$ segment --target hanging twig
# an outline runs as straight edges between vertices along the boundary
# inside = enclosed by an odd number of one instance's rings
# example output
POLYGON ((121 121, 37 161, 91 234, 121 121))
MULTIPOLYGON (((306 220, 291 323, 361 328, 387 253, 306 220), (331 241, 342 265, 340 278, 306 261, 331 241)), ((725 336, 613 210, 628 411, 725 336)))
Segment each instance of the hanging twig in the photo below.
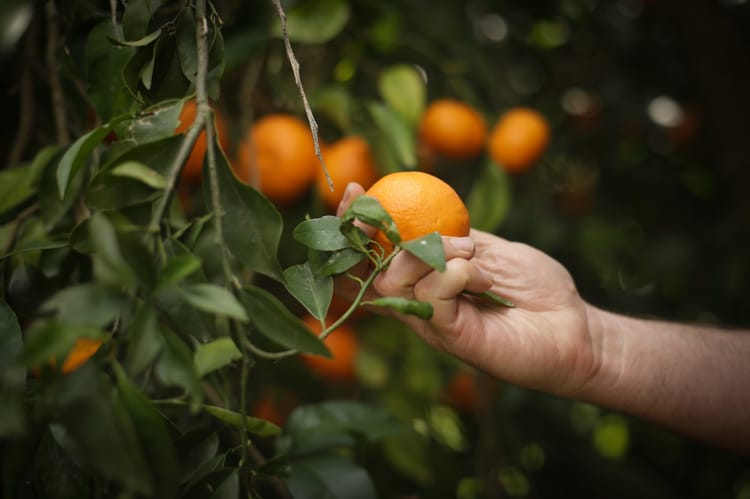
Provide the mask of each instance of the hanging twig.
POLYGON ((281 30, 285 45, 287 56, 291 66, 295 82, 301 96, 310 128, 313 138, 316 155, 320 162, 327 180, 330 190, 334 191, 334 186, 322 156, 319 142, 318 127, 301 81, 301 78, 299 70, 300 66, 296 58, 288 35, 286 21, 286 14, 281 4, 281 0, 272 0, 276 8, 280 20, 281 30))
POLYGON ((58 68, 59 59, 58 56, 58 50, 59 32, 57 22, 57 13, 54 1, 48 0, 45 8, 47 27, 46 62, 49 75, 49 82, 55 126, 56 140, 59 145, 67 145, 70 140, 69 134, 67 128, 67 116, 65 104, 65 98, 58 68))

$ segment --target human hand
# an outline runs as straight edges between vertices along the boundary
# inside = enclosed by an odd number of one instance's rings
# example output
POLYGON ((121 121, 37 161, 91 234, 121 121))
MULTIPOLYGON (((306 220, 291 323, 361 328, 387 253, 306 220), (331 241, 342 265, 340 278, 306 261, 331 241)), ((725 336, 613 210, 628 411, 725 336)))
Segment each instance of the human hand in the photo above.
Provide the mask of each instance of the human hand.
MULTIPOLYGON (((596 339, 591 336, 586 303, 580 298, 570 275, 558 262, 540 251, 524 244, 512 242, 485 232, 472 229, 469 237, 443 237, 446 259, 446 271, 438 272, 404 250, 396 255, 389 266, 374 281, 370 297, 395 296, 429 302, 434 312, 430 321, 396 314, 430 345, 447 352, 498 378, 526 387, 542 390, 562 396, 576 396, 597 370, 596 339), (517 306, 510 308, 491 304, 479 298, 462 294, 465 290, 475 292, 491 291, 512 301, 517 306)), ((356 197, 364 192, 360 185, 349 186, 338 212, 340 216, 356 197)), ((345 277, 337 281, 337 292, 351 296, 353 289, 345 277)))

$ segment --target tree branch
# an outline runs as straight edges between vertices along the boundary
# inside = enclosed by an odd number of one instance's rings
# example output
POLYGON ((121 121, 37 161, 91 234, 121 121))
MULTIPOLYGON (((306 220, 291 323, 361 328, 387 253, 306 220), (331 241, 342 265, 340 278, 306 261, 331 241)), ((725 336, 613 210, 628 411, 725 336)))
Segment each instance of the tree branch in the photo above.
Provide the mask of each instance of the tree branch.
POLYGON ((281 26, 281 30, 285 45, 287 56, 290 63, 296 84, 302 99, 309 125, 313 138, 316 155, 322 167, 328 183, 330 190, 334 191, 334 185, 324 161, 322 155, 319 142, 318 127, 304 89, 302 84, 299 70, 300 66, 296 58, 288 35, 286 23, 286 14, 281 4, 281 0, 272 0, 279 17, 281 26))
POLYGON ((45 8, 47 27, 46 62, 49 74, 49 81, 55 125, 56 139, 57 143, 61 145, 67 145, 70 140, 69 134, 67 128, 67 116, 65 104, 65 98, 58 68, 58 50, 59 32, 57 22, 57 11, 53 0, 48 0, 45 8))

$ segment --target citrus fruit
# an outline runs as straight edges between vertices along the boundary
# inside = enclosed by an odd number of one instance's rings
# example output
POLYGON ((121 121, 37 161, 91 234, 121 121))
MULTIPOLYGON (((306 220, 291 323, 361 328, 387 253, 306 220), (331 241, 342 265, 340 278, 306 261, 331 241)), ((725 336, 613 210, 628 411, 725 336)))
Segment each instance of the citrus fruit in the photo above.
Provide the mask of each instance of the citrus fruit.
POLYGON ((467 104, 457 100, 447 99, 441 99, 433 102, 427 107, 421 118, 419 129, 419 138, 439 155, 453 159, 470 159, 480 154, 485 146, 487 127, 484 119, 477 111, 467 104))
POLYGON ((297 117, 289 114, 268 114, 254 123, 239 147, 236 168, 240 179, 256 187, 272 201, 278 204, 287 204, 302 196, 313 183, 317 170, 320 166, 316 157, 313 139, 309 127, 297 117))
MULTIPOLYGON (((303 363, 323 378, 338 381, 349 381, 355 379, 355 362, 358 349, 358 343, 355 331, 351 325, 344 323, 332 332, 324 341, 333 356, 329 358, 314 355, 304 354, 300 356, 303 363)), ((311 332, 318 334, 322 331, 320 321, 311 315, 307 315, 302 319, 311 332)))
POLYGON ((445 392, 448 403, 460 411, 465 412, 471 412, 479 407, 481 398, 475 373, 465 369, 459 369, 453 375, 449 381, 445 392))
MULTIPOLYGON (((409 171, 392 173, 384 176, 369 188, 365 194, 378 200, 394 221, 403 242, 421 237, 433 232, 448 236, 468 236, 470 229, 470 219, 468 211, 461 198, 449 184, 437 177, 424 172, 409 171)), ((379 231, 372 238, 383 247, 387 254, 393 250, 393 246, 383 233, 379 231)))
MULTIPOLYGON (((206 152, 206 134, 203 130, 199 135, 182 171, 181 180, 193 184, 201 183, 202 175, 204 159, 206 152)), ((179 117, 179 124, 175 130, 175 134, 184 133, 190 128, 196 119, 197 111, 197 104, 195 100, 188 100, 184 104, 179 117)), ((230 147, 228 129, 225 121, 222 115, 215 108, 213 114, 215 122, 217 138, 222 149, 226 151, 230 147)))
POLYGON ((540 113, 530 108, 518 107, 508 111, 499 118, 489 135, 487 146, 490 157, 508 172, 519 173, 528 169, 538 160, 547 148, 550 138, 550 130, 546 118, 540 113))
POLYGON ((70 351, 62 365, 61 371, 66 374, 75 371, 93 356, 98 350, 102 343, 102 341, 83 337, 79 337, 70 351))
POLYGON ((253 405, 251 413, 254 417, 260 418, 271 422, 279 426, 283 426, 289 415, 298 404, 297 398, 291 393, 284 389, 273 387, 264 390, 256 400, 253 405))
POLYGON ((322 167, 317 169, 316 188, 327 209, 332 212, 336 210, 346 187, 350 182, 357 182, 367 190, 379 177, 379 172, 374 162, 370 146, 362 137, 352 136, 343 138, 324 148, 322 156, 334 187, 332 192, 329 186, 328 181, 322 167))

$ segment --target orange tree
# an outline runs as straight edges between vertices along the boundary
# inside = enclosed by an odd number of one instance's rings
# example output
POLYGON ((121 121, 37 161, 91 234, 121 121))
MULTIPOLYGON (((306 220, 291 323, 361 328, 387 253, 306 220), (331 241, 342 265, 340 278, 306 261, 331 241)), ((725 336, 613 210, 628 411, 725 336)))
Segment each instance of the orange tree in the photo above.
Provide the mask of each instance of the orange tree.
MULTIPOLYGON (((661 16, 672 0, 597 4, 578 1, 445 4, 428 12, 415 0, 396 5, 339 0, 286 2, 261 2, 131 0, 123 2, 9 0, 0 7, 3 118, 0 128, 0 491, 1 497, 561 497, 716 497, 748 494, 747 466, 742 460, 601 408, 544 396, 486 378, 429 349, 400 322, 358 309, 369 281, 391 261, 354 224, 356 219, 375 225, 399 251, 412 251, 439 270, 444 263, 440 243, 432 233, 415 245, 402 239, 397 223, 371 198, 362 198, 341 218, 329 214, 349 178, 371 179, 400 171, 425 170, 449 183, 468 209, 472 226, 537 245, 570 266, 584 295, 603 306, 682 319, 750 321, 746 285, 750 277, 741 228, 747 222, 746 169, 735 167, 746 140, 733 141, 730 111, 748 100, 733 85, 748 78, 734 66, 702 76, 696 91, 664 25, 720 43, 731 26, 710 22, 745 8, 738 2, 687 10, 674 21, 661 16), (307 359, 336 355, 333 345, 341 330, 356 338, 344 379, 333 381, 311 369, 307 359), (493 124, 513 108, 531 108, 541 116, 532 136, 513 126, 493 145, 493 124), (335 301, 332 280, 367 259, 371 274, 351 276, 361 292, 350 305, 335 301), (294 120, 296 142, 276 131, 255 144, 253 130, 280 114, 294 120), (357 176, 334 149, 354 137, 368 174, 357 176), (460 111, 426 132, 429 104, 449 101, 460 111), (179 119, 185 104, 195 102, 195 118, 179 119), (275 178, 280 197, 263 186, 263 177, 275 178), (311 316, 321 324, 315 337, 305 324, 311 316), (430 142, 435 136, 448 142, 445 150, 430 142)), ((368 311, 390 308, 429 317, 429 306, 398 300, 368 302, 368 311)), ((704 72, 729 59, 722 56, 694 69, 704 72)))

